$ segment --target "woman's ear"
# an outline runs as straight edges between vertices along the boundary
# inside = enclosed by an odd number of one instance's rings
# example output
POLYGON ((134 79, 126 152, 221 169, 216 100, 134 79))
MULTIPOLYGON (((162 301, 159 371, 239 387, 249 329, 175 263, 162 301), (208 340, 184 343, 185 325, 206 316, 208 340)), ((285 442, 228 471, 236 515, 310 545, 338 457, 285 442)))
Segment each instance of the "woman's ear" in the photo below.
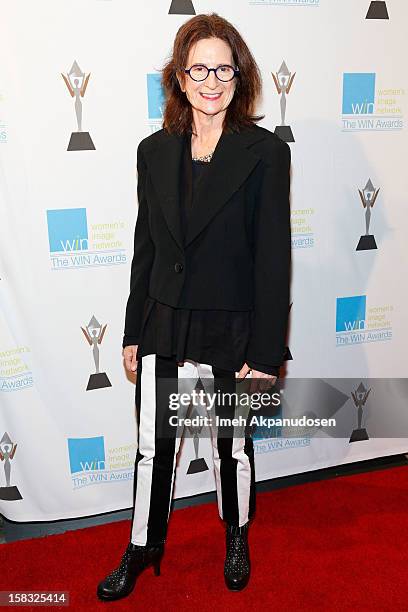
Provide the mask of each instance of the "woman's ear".
POLYGON ((184 77, 185 75, 176 71, 176 77, 178 81, 181 91, 183 92, 185 91, 184 86, 184 77))

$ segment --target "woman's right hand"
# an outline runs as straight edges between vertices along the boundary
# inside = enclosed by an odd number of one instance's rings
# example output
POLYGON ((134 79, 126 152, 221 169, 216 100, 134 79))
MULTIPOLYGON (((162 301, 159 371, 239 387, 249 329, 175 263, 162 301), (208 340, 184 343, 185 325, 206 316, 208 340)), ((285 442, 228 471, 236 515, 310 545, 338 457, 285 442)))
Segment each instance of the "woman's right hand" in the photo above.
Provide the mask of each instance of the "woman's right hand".
POLYGON ((129 345, 124 348, 122 353, 124 358, 125 364, 126 369, 130 372, 135 372, 137 367, 137 355, 138 345, 129 345))

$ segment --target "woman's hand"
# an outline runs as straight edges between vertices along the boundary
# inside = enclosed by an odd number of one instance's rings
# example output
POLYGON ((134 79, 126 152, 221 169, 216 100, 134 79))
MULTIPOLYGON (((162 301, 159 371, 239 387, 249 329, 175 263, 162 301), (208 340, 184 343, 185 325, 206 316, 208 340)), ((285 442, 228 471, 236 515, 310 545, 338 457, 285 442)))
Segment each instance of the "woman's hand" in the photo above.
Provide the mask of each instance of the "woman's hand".
POLYGON ((137 355, 138 345, 129 345, 124 348, 122 354, 124 358, 125 364, 126 369, 130 372, 135 372, 137 367, 137 355))
POLYGON ((276 383, 277 377, 271 374, 268 374, 252 369, 245 363, 242 367, 238 374, 237 379, 244 379, 250 371, 252 374, 252 379, 249 392, 257 392, 266 391, 271 388, 276 383))

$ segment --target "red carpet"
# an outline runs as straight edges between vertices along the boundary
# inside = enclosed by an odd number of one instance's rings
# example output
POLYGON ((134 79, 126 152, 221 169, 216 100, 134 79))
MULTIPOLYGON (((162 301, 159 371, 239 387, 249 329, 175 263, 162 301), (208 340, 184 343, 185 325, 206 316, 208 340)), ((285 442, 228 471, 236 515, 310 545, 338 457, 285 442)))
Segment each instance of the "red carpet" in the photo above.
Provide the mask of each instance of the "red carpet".
POLYGON ((252 559, 252 575, 250 583, 244 591, 232 594, 223 585, 224 531, 214 504, 174 511, 171 517, 167 547, 162 563, 162 575, 156 578, 151 567, 140 576, 133 592, 128 598, 115 602, 99 602, 95 597, 96 583, 115 567, 126 545, 129 532, 129 521, 10 544, 1 545, 0 590, 66 590, 70 592, 70 610, 93 610, 97 609, 167 611, 184 610, 215 611, 282 610, 379 610, 396 612, 408 610, 408 468, 400 467, 296 486, 258 495, 257 517, 250 531, 252 559))

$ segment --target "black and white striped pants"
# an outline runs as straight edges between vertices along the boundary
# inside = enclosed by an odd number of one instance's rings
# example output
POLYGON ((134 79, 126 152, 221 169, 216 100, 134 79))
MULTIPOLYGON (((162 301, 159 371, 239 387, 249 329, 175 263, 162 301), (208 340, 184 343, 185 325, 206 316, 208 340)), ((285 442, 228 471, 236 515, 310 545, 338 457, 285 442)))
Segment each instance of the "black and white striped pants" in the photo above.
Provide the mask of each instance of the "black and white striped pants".
MULTIPOLYGON (((165 542, 174 482, 176 459, 181 440, 181 431, 175 427, 163 428, 163 423, 168 422, 169 415, 185 416, 187 409, 181 406, 176 413, 169 408, 169 382, 175 393, 191 392, 200 377, 206 392, 210 388, 216 391, 235 391, 236 377, 235 372, 187 359, 183 365, 178 365, 174 358, 163 357, 149 353, 138 360, 136 390, 136 410, 138 426, 138 447, 136 455, 134 479, 134 503, 131 530, 131 542, 140 545, 152 545, 165 542), (166 385, 160 384, 160 379, 166 379, 166 385)), ((225 428, 212 429, 212 447, 219 515, 224 521, 236 526, 242 526, 251 518, 255 510, 255 474, 253 440, 247 432, 232 436, 233 426, 229 435, 225 428)), ((233 418, 238 414, 236 405, 233 400, 230 405, 221 407, 223 417, 233 418)))

